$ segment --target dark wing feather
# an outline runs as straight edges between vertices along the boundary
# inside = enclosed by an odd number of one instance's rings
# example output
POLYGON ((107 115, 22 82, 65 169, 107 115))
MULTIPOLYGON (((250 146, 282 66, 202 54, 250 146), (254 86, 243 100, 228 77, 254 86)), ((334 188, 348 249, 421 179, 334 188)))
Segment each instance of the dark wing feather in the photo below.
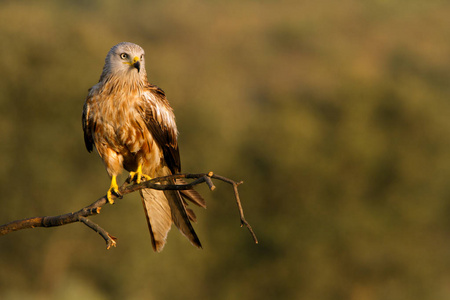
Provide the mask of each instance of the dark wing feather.
MULTIPOLYGON (((172 175, 177 173, 181 170, 179 150, 177 140, 177 130, 173 113, 163 91, 159 88, 150 84, 148 87, 149 91, 152 95, 152 99, 148 99, 139 107, 141 115, 152 136, 163 152, 165 162, 172 175)), ((164 193, 170 207, 171 217, 176 226, 191 242, 194 245, 201 248, 201 244, 189 220, 195 221, 196 217, 192 210, 187 210, 184 202, 179 191, 167 190, 164 193)), ((201 206, 204 206, 204 201, 198 193, 194 192, 184 196, 188 199, 201 206)), ((153 246, 156 251, 160 251, 164 243, 158 246, 154 242, 153 246)), ((171 179, 169 184, 175 184, 175 180, 171 179)), ((155 236, 152 234, 152 241, 155 241, 155 236)), ((148 214, 148 220, 152 222, 151 218, 148 214)))
MULTIPOLYGON (((203 198, 198 192, 193 189, 190 189, 186 190, 181 190, 180 192, 184 199, 186 199, 197 205, 201 207, 206 208, 206 202, 203 198)), ((186 184, 187 182, 182 179, 177 179, 176 182, 176 184, 186 184)))
MULTIPOLYGON (((167 165, 173 174, 179 173, 181 170, 181 166, 179 150, 177 140, 177 130, 173 121, 173 127, 169 129, 170 123, 161 123, 156 120, 154 109, 148 102, 145 108, 141 112, 142 116, 145 121, 148 128, 158 145, 162 148, 165 160, 167 165)), ((159 105, 165 106, 166 110, 172 111, 166 98, 163 90, 156 86, 149 84, 148 89, 158 101, 159 105)), ((181 191, 181 195, 192 202, 204 208, 206 207, 205 201, 198 192, 193 189, 181 191)), ((186 184, 185 180, 178 179, 177 184, 186 184)))
POLYGON ((84 138, 86 149, 87 147, 88 152, 92 152, 93 151, 94 141, 92 135, 93 129, 95 129, 95 124, 91 121, 89 116, 90 108, 88 102, 89 104, 89 95, 84 105, 83 109, 82 118, 82 122, 84 134, 84 138))
MULTIPOLYGON (((180 194, 179 191, 167 190, 163 192, 168 200, 171 212, 172 219, 176 226, 190 241, 194 245, 200 248, 202 248, 200 241, 189 219, 193 218, 193 221, 195 221, 195 216, 190 216, 186 209, 180 194)), ((174 184, 174 180, 170 180, 169 183, 174 184)))
MULTIPOLYGON (((170 127, 168 123, 158 122, 153 107, 147 103, 146 106, 141 108, 141 114, 146 123, 147 127, 152 135, 152 136, 163 151, 165 162, 173 174, 178 173, 181 169, 180 155, 177 140, 177 131, 176 127, 170 127)), ((163 90, 158 87, 153 85, 148 86, 150 92, 157 98, 158 104, 171 111, 171 109, 165 97, 163 90)))

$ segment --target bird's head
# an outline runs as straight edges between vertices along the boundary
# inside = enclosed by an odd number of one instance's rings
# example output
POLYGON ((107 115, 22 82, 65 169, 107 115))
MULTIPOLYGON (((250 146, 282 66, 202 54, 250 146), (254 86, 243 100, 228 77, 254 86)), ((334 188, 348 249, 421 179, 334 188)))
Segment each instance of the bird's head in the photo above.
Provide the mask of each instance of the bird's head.
POLYGON ((130 79, 141 79, 146 78, 145 61, 145 53, 143 49, 139 46, 135 44, 127 42, 122 42, 112 47, 108 53, 105 60, 105 64, 102 76, 125 76, 130 79))

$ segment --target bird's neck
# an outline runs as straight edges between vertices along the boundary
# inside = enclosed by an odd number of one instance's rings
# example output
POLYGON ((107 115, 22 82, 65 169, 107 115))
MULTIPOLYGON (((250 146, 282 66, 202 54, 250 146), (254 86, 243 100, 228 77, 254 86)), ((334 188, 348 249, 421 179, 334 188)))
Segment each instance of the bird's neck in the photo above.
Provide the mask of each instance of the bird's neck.
POLYGON ((103 83, 102 85, 103 87, 103 92, 112 94, 123 93, 139 93, 143 91, 144 87, 148 85, 148 82, 146 76, 141 76, 137 72, 134 74, 127 74, 127 76, 123 76, 105 75, 103 73, 99 81, 103 83))

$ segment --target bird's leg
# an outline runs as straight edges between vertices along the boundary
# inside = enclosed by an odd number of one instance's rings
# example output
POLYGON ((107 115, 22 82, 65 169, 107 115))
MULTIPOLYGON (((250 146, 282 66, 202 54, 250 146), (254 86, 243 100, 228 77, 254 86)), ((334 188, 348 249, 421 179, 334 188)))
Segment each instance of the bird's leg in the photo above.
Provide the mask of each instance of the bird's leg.
POLYGON ((151 178, 151 177, 147 175, 142 173, 142 166, 140 163, 136 171, 137 172, 130 172, 130 177, 132 181, 134 180, 137 184, 141 183, 141 179, 143 176, 146 180, 150 180, 151 178))
POLYGON ((113 175, 111 180, 111 184, 110 187, 107 192, 107 199, 110 204, 113 204, 114 202, 113 198, 112 200, 112 195, 113 193, 118 196, 122 196, 121 195, 119 191, 119 188, 117 184, 116 175, 113 175))

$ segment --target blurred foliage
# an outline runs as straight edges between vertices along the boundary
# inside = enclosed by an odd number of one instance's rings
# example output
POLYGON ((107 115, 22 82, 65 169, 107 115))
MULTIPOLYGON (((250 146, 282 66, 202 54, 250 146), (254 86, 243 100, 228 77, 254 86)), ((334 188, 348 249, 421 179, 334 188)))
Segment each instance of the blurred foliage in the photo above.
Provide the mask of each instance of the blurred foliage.
POLYGON ((94 220, 120 239, 117 248, 106 251, 100 237, 80 224, 58 228, 21 231, 0 238, 0 299, 230 299, 448 299, 450 295, 450 117, 450 5, 448 1, 302 1, 127 1, 4 1, 0 1, 0 39, 3 51, 0 60, 0 185, 2 192, 0 207, 0 223, 31 216, 59 214, 79 209, 104 194, 110 183, 99 157, 85 151, 80 120, 87 89, 98 81, 107 50, 120 41, 132 41, 146 49, 149 80, 165 90, 178 118, 184 172, 213 172, 245 182, 241 187, 243 207, 261 242, 255 246, 246 230, 240 228, 231 188, 222 183, 214 193, 201 189, 208 202, 207 211, 197 210, 199 221, 196 228, 205 248, 197 251, 173 228, 163 253, 153 254, 139 198, 131 196, 105 209, 94 220))

